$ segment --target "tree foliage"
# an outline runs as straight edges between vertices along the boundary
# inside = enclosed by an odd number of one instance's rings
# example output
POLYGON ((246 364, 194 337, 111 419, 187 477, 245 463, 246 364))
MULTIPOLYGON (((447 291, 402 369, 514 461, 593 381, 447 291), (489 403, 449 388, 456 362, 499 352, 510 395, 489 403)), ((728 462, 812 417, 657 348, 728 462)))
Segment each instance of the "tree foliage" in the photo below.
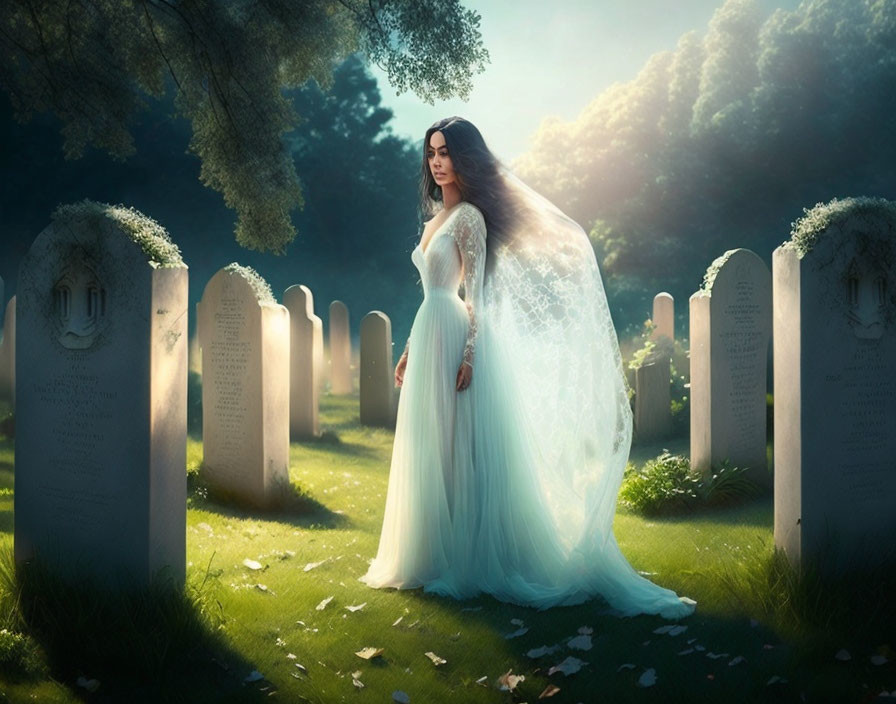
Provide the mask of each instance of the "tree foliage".
POLYGON ((683 36, 674 50, 654 55, 631 82, 613 85, 595 98, 575 121, 546 120, 535 136, 532 149, 514 165, 521 176, 588 227, 608 281, 608 291, 623 323, 640 322, 656 290, 667 290, 683 301, 699 286, 703 271, 714 257, 733 247, 748 247, 770 261, 770 251, 788 237, 791 223, 806 206, 836 197, 865 195, 892 198, 896 172, 896 133, 891 129, 896 111, 896 0, 804 0, 795 11, 778 10, 764 19, 755 0, 728 0, 716 12, 704 36, 692 32, 683 36))
POLYGON ((201 158, 201 182, 220 192, 237 215, 237 242, 255 250, 283 252, 296 233, 289 214, 304 203, 292 155, 284 136, 295 128, 300 116, 283 93, 313 78, 324 88, 331 86, 333 65, 358 49, 382 66, 399 91, 411 89, 425 100, 469 95, 471 76, 483 70, 489 55, 481 43, 478 14, 462 7, 457 0, 110 0, 8 0, 0 5, 0 83, 10 96, 17 117, 23 121, 40 112, 53 111, 61 121, 66 157, 77 158, 94 146, 121 160, 134 153, 133 126, 149 100, 161 98, 172 85, 178 112, 190 120, 193 134, 188 147, 201 158))

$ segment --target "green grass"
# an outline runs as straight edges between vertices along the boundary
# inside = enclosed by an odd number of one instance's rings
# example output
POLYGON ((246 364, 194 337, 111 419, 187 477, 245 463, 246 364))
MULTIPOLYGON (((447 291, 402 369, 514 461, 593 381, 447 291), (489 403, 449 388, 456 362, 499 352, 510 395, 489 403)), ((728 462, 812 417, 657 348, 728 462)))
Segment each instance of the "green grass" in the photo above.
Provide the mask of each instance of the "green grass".
MULTIPOLYGON (((697 613, 682 622, 689 629, 676 637, 652 633, 666 622, 655 616, 616 619, 599 599, 584 605, 542 611, 504 604, 487 597, 461 602, 411 591, 373 590, 357 581, 376 551, 387 484, 392 432, 359 426, 356 397, 322 397, 323 438, 291 445, 291 479, 300 500, 271 513, 226 506, 204 495, 200 482, 192 479, 187 518, 187 587, 182 594, 101 595, 84 585, 63 584, 36 569, 15 575, 12 569, 13 445, 0 439, 0 626, 27 636, 30 649, 16 667, 5 665, 0 637, 0 697, 15 701, 174 701, 389 702, 394 689, 408 693, 412 702, 534 702, 549 681, 562 689, 550 702, 635 701, 802 701, 860 701, 867 692, 896 689, 896 654, 886 666, 871 666, 869 658, 881 645, 895 646, 892 572, 850 576, 832 585, 809 579, 799 581, 774 554, 772 501, 766 497, 738 507, 649 520, 620 508, 614 525, 619 544, 635 568, 650 573, 648 578, 698 600, 697 613), (566 649, 534 661, 524 655, 531 648, 565 642, 583 625, 594 629, 592 650, 583 653, 566 649), (589 663, 578 675, 547 674, 547 669, 572 654, 589 663), (509 670, 526 676, 515 695, 497 690, 496 679, 509 670), (647 667, 656 669, 656 686, 640 689, 636 682, 647 667), (367 646, 384 648, 383 656, 367 662, 353 653, 367 646), (79 675, 100 680, 99 689, 92 695, 75 683, 79 675), (513 640, 503 637, 518 628, 511 620, 522 619, 530 631, 513 640), (429 650, 448 661, 437 669, 424 655, 429 650), (254 669, 265 677, 257 683, 242 683, 254 669), (842 663, 833 656, 842 647, 854 658, 842 663), (246 558, 262 563, 259 571, 242 565, 246 558), (353 686, 352 673, 359 671, 363 689, 353 686), (765 685, 774 676, 788 679, 785 684, 765 685), (697 644, 707 649, 679 656, 697 644), (747 660, 729 666, 738 654, 747 660), (346 606, 367 604, 353 613, 346 606), (323 611, 315 606, 332 597, 323 611), (484 675, 488 686, 475 684, 484 675)), ((188 469, 194 472, 202 458, 201 441, 189 438, 188 469)))

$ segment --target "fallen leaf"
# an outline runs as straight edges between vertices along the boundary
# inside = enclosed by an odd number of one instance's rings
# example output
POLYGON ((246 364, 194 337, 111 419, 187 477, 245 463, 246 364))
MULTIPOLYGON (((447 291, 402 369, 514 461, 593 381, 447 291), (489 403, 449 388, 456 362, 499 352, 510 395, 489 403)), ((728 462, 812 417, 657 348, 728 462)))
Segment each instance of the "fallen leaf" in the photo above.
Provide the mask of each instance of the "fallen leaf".
POLYGON ((650 687, 654 685, 657 680, 656 676, 656 672, 654 668, 650 668, 645 670, 639 678, 637 685, 640 687, 650 687))
POLYGON ((697 651, 702 652, 706 650, 704 646, 697 644, 699 645, 695 645, 694 648, 697 651))
POLYGON ((551 667, 548 672, 548 676, 556 672, 563 672, 564 675, 568 676, 577 672, 585 665, 589 664, 572 656, 568 656, 565 660, 558 664, 551 667))
POLYGON ((257 590, 267 593, 274 594, 274 592, 268 588, 265 584, 258 583, 254 585, 257 590))
POLYGON ((746 658, 742 656, 737 656, 731 660, 728 664, 730 665, 728 666, 734 666, 742 662, 746 662, 746 658))
POLYGON ((541 693, 538 698, 542 699, 554 696, 556 694, 561 691, 560 688, 552 684, 548 684, 544 690, 541 693))
POLYGON ((502 691, 513 691, 519 683, 525 680, 525 675, 513 675, 511 670, 509 670, 498 678, 499 689, 502 691))
POLYGON ((356 652, 355 655, 363 659, 369 660, 375 657, 381 656, 384 651, 383 648, 366 647, 361 650, 356 652))
POLYGON ((410 698, 408 694, 400 690, 397 690, 392 693, 392 699, 399 704, 410 704, 410 698))
POLYGON ((447 663, 447 660, 440 657, 433 652, 429 651, 424 654, 433 662, 434 666, 439 666, 447 663))
POLYGON ((394 627, 396 626, 402 621, 403 617, 404 616, 400 616, 393 622, 392 626, 394 627))
POLYGON ((691 638, 691 639, 687 641, 688 646, 689 645, 693 643, 697 640, 696 636, 695 638, 691 638))
POLYGON ((260 570, 265 568, 261 563, 251 559, 247 558, 243 560, 242 564, 252 570, 260 570))
POLYGON ((305 666, 300 663, 296 662, 294 666, 302 672, 307 674, 307 670, 305 666))
POLYGON ((483 676, 476 680, 476 684, 482 685, 483 686, 487 686, 487 682, 488 678, 487 676, 483 676))
POLYGON ((712 652, 708 652, 705 656, 711 659, 719 659, 724 657, 728 657, 731 655, 728 653, 721 653, 717 654, 712 652))
POLYGON ((354 677, 352 679, 352 683, 355 687, 359 689, 363 689, 365 686, 360 680, 354 677))
POLYGON ((560 645, 558 644, 551 646, 542 646, 538 648, 532 649, 527 652, 526 656, 532 659, 539 658, 549 654, 552 654, 560 649, 560 645))
POLYGON ((261 673, 254 669, 244 680, 245 683, 250 683, 262 680, 265 678, 261 673))
POLYGON ((90 692, 96 692, 100 685, 100 683, 97 679, 89 679, 83 676, 79 676, 77 680, 77 686, 81 687, 85 689, 90 692))
POLYGON ((297 659, 297 656, 295 654, 291 653, 287 653, 286 657, 289 659, 293 660, 297 659))
POLYGON ((318 562, 308 563, 304 566, 303 571, 306 572, 310 571, 318 567, 327 562, 331 558, 327 558, 318 562))
POLYGON ((319 611, 322 611, 332 600, 335 596, 329 596, 321 601, 315 608, 319 611))
POLYGON ((567 643, 567 647, 578 650, 587 651, 592 649, 592 643, 591 636, 586 634, 577 636, 571 639, 567 643))
POLYGON ((617 672, 619 672, 623 670, 624 669, 635 669, 636 665, 629 663, 624 663, 617 668, 617 672))
POLYGON ((585 635, 589 635, 593 634, 593 628, 586 626, 582 626, 576 631, 580 634, 585 635))
POLYGON ((505 639, 512 639, 523 635, 529 631, 528 627, 521 627, 515 631, 504 636, 505 639))
POLYGON ((348 610, 352 612, 356 612, 362 609, 366 606, 367 602, 365 602, 359 605, 351 605, 344 607, 348 610))
POLYGON ((690 654, 694 652, 695 652, 693 648, 689 648, 676 653, 680 656, 682 656, 690 654))
POLYGON ((849 652, 844 649, 840 649, 835 655, 835 659, 842 661, 847 661, 851 660, 851 656, 849 652))

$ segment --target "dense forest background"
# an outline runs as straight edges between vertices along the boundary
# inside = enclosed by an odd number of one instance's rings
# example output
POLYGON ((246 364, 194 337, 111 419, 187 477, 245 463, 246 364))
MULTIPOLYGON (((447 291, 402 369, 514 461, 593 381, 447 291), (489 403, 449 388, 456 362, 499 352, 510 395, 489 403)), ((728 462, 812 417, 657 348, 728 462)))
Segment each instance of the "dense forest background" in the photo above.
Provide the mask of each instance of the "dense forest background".
MULTIPOLYGON (((806 0, 795 10, 765 14, 754 0, 728 0, 716 13, 705 34, 694 32, 682 36, 675 50, 655 54, 633 80, 602 91, 574 122, 546 119, 534 137, 533 148, 510 166, 524 179, 577 219, 592 238, 620 335, 633 333, 646 316, 654 293, 666 289, 676 296, 679 322, 684 332, 688 296, 698 288, 707 265, 727 248, 750 247, 769 263, 773 248, 789 237, 791 223, 816 202, 856 195, 896 197, 896 0, 806 0)), ((355 336, 361 315, 376 308, 391 316, 396 347, 402 347, 421 295, 410 256, 420 230, 417 203, 422 144, 394 136, 390 128, 392 112, 381 105, 379 89, 358 52, 339 64, 328 92, 313 80, 286 95, 303 118, 297 130, 286 135, 302 188, 305 207, 292 215, 298 235, 282 256, 243 249, 234 239, 234 216, 217 193, 199 183, 199 160, 187 151, 191 125, 174 117, 171 97, 153 102, 134 129, 136 153, 121 163, 92 148, 79 160, 65 161, 58 121, 45 114, 24 125, 14 122, 8 97, 0 96, 0 179, 0 270, 8 295, 14 294, 18 262, 57 204, 88 198, 134 206, 167 227, 190 267, 192 305, 216 270, 234 260, 257 269, 280 297, 287 286, 303 282, 314 291, 316 312, 326 320, 326 306, 337 297, 349 305, 355 336)))

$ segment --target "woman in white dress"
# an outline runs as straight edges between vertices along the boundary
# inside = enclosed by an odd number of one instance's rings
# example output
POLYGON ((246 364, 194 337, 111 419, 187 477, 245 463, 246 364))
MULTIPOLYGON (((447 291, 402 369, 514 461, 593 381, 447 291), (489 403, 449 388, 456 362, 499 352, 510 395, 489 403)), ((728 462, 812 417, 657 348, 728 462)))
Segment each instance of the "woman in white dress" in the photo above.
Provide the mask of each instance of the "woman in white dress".
POLYGON ((503 601, 540 608, 576 604, 601 595, 620 616, 647 612, 678 619, 693 612, 696 602, 650 582, 635 571, 620 552, 612 528, 616 499, 631 442, 631 417, 617 341, 592 247, 581 227, 503 168, 487 147, 475 125, 454 116, 435 123, 425 134, 422 185, 423 212, 432 214, 411 257, 420 273, 424 297, 394 374, 401 387, 385 511, 378 551, 362 581, 373 587, 416 588, 462 599, 485 592, 503 601))

